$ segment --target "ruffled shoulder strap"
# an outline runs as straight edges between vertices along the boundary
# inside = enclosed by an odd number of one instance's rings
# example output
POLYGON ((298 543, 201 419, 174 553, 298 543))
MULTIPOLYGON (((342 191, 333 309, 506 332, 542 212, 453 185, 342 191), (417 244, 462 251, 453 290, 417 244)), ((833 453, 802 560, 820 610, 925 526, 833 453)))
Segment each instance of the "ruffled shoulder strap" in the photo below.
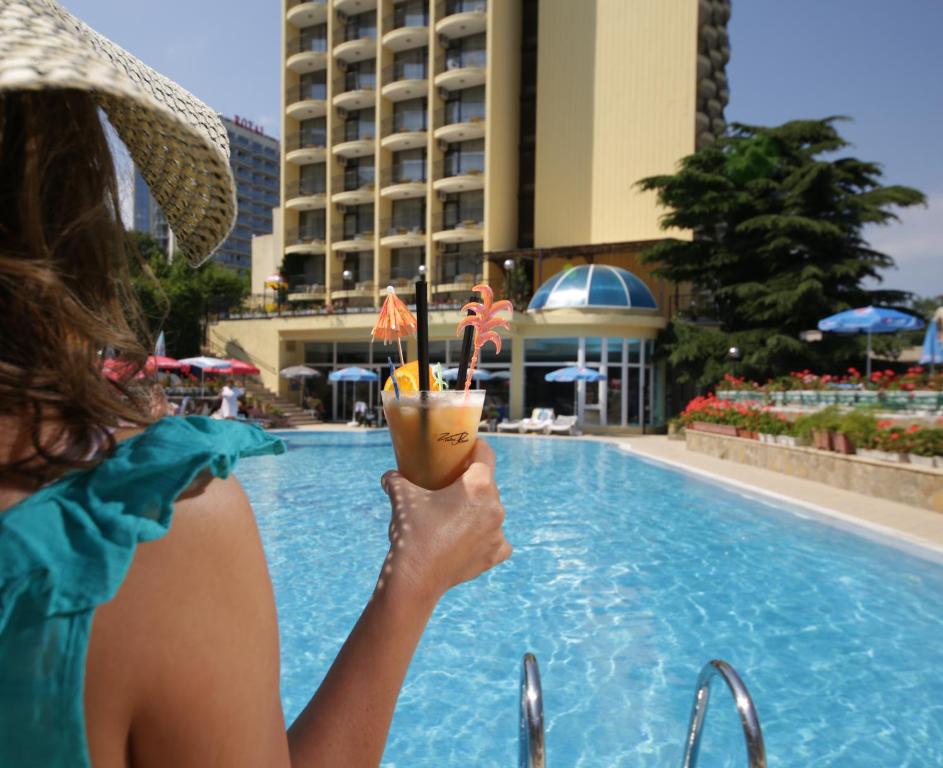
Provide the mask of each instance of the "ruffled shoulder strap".
POLYGON ((113 597, 124 578, 138 542, 161 538, 170 526, 174 501, 202 471, 209 470, 215 477, 226 478, 240 457, 284 453, 284 442, 254 425, 202 417, 170 417, 156 422, 141 433, 118 444, 110 456, 92 469, 69 474, 0 514, 0 633, 16 604, 18 621, 42 618, 91 609, 113 597))

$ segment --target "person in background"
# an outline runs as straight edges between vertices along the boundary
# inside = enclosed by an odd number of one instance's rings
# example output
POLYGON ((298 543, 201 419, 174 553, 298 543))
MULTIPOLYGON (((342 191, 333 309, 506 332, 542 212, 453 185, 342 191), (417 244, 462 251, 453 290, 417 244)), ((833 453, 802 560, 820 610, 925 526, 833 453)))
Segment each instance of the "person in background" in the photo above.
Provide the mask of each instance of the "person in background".
POLYGON ((220 418, 229 419, 234 419, 238 417, 239 409, 239 399, 243 394, 243 390, 236 386, 234 380, 230 378, 226 382, 220 393, 221 400, 220 413, 220 418))
MULTIPOLYGON (((215 112, 49 0, 1 0, 0 5, 0 434, 0 765, 57 768, 375 768, 379 765, 401 686, 429 619, 446 592, 498 565, 512 552, 503 532, 504 509, 494 479, 494 454, 483 440, 476 443, 470 467, 451 487, 426 492, 392 470, 379 479, 390 505, 389 525, 378 523, 376 534, 389 536, 388 552, 376 558, 376 587, 320 685, 312 676, 310 701, 287 729, 279 692, 280 658, 276 605, 253 509, 232 468, 242 457, 284 453, 284 442, 249 423, 201 418, 158 418, 141 376, 153 344, 132 283, 129 258, 138 258, 124 229, 111 145, 101 120, 108 118, 166 216, 182 256, 196 266, 208 258, 233 227, 236 198, 226 131, 215 112), (102 371, 102 350, 111 347, 127 365, 114 383, 102 371)), ((311 623, 333 608, 321 598, 318 572, 299 587, 310 592, 311 623)), ((314 521, 304 534, 313 549, 323 550, 314 521)), ((468 748, 462 733, 453 733, 451 749, 458 755, 468 748)), ((336 568, 342 553, 323 551, 324 568, 336 568)), ((319 649, 282 650, 309 662, 319 649)), ((309 481, 317 484, 320 467, 312 461, 309 481)), ((368 471, 351 457, 351 473, 368 471)))

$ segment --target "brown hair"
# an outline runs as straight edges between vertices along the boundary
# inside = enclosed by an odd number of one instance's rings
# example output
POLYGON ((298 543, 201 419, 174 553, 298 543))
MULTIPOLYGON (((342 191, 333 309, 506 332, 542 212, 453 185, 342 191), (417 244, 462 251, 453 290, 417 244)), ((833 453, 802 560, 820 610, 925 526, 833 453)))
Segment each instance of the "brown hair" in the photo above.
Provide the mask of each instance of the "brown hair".
POLYGON ((96 104, 88 93, 64 90, 0 95, 0 330, 0 416, 19 417, 21 428, 10 460, 0 462, 0 479, 28 486, 43 484, 69 469, 89 466, 98 446, 113 446, 111 431, 123 421, 141 425, 149 422, 145 395, 131 382, 145 364, 147 331, 132 288, 128 265, 129 243, 120 221, 117 182, 111 154, 96 104), (102 351, 110 348, 120 353, 122 380, 109 382, 102 374, 102 351))

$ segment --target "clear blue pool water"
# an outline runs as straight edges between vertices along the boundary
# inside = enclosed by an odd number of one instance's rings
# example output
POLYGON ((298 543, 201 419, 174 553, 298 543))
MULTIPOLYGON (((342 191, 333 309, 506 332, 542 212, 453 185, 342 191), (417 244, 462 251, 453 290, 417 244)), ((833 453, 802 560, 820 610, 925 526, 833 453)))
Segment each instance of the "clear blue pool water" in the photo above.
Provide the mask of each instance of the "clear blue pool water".
MULTIPOLYGON (((943 567, 662 467, 632 458, 610 445, 554 439, 491 439, 498 456, 498 479, 508 511, 506 531, 515 548, 513 559, 478 582, 455 589, 441 604, 419 648, 398 705, 383 763, 386 767, 517 766, 517 687, 521 654, 534 651, 542 671, 551 767, 678 766, 697 672, 710 657, 732 662, 749 686, 760 713, 771 767, 842 766, 873 768, 943 765, 943 567)), ((292 720, 313 693, 370 594, 386 547, 387 503, 377 479, 394 461, 386 433, 376 433, 291 435, 286 456, 249 459, 238 470, 257 512, 275 587, 282 643, 282 693, 287 718, 292 720)), ((743 766, 745 750, 728 692, 718 684, 705 731, 701 766, 743 766)))

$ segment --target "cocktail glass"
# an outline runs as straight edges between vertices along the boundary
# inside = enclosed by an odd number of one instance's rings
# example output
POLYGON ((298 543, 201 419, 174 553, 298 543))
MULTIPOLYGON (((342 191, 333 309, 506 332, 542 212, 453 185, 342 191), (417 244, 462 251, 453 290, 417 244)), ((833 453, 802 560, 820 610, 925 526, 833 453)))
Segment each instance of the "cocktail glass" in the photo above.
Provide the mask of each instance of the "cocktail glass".
POLYGON ((469 467, 471 454, 475 444, 485 396, 482 390, 459 391, 402 392, 398 399, 394 392, 384 391, 382 397, 384 412, 389 428, 400 473, 414 484, 429 490, 438 490, 451 484, 469 467))

